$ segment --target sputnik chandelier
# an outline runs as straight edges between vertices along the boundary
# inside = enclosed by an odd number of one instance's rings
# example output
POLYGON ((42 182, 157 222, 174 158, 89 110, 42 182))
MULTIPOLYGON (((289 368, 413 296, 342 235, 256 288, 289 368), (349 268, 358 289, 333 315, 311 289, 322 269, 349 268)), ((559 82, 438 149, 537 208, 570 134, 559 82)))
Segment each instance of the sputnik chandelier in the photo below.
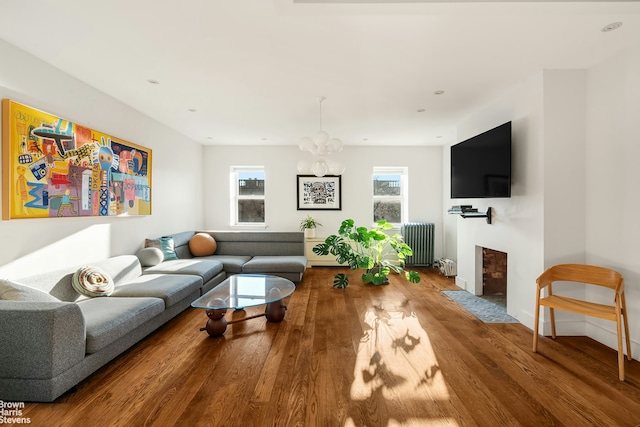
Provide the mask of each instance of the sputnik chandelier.
POLYGON ((316 177, 321 177, 328 174, 335 175, 341 175, 344 171, 345 167, 340 163, 326 157, 333 153, 340 152, 343 147, 342 141, 336 138, 330 139, 328 133, 322 130, 322 102, 327 98, 320 96, 318 99, 320 106, 320 129, 313 138, 307 137, 301 138, 298 145, 300 150, 309 152, 313 155, 313 160, 304 159, 299 161, 297 165, 298 172, 302 174, 308 174, 313 173, 316 177))

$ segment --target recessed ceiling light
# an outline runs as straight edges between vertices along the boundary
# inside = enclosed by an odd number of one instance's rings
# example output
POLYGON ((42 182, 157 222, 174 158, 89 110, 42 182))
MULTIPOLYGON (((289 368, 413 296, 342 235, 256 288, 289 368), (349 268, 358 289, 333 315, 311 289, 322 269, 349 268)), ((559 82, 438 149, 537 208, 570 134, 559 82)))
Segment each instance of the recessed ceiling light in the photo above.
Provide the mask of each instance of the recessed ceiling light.
POLYGON ((197 112, 197 110, 198 109, 190 108, 187 110, 193 113, 197 112))
POLYGON ((208 140, 212 140, 214 138, 210 136, 207 137, 208 140))
POLYGON ((425 109, 423 108, 421 108, 416 111, 419 112, 422 113, 420 112, 425 112, 425 109))
POLYGON ((444 90, 436 90, 435 92, 434 90, 434 95, 440 95, 444 94, 444 90))
POLYGON ((148 83, 155 85, 158 85, 159 83, 159 81, 154 79, 148 79, 148 83))
POLYGON ((616 22, 609 24, 602 28, 601 31, 603 32, 607 32, 615 30, 621 27, 623 23, 621 22, 616 22))

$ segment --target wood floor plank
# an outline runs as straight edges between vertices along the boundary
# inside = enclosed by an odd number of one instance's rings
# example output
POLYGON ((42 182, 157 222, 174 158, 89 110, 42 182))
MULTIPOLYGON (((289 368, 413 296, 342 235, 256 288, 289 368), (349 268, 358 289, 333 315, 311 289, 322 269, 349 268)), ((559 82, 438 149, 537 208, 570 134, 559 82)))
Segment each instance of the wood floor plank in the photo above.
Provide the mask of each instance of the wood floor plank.
MULTIPOLYGON (((421 268, 422 283, 412 284, 393 274, 389 285, 377 287, 361 285, 359 273, 340 267, 310 268, 292 296, 287 299, 288 311, 283 322, 272 324, 261 318, 229 325, 224 337, 214 339, 198 329, 207 321, 203 310, 188 309, 51 404, 27 403, 23 415, 39 426, 75 426, 80 425, 137 426, 332 426, 351 427, 410 426, 640 426, 640 362, 626 362, 626 382, 618 382, 616 351, 585 337, 540 338, 538 354, 531 351, 532 331, 520 324, 484 324, 440 291, 457 288, 452 280, 431 269, 421 268), (346 290, 332 289, 333 276, 340 271, 349 275, 351 283, 346 290)), ((248 309, 246 315, 255 314, 259 308, 248 309)), ((244 315, 232 311, 226 318, 244 315)))

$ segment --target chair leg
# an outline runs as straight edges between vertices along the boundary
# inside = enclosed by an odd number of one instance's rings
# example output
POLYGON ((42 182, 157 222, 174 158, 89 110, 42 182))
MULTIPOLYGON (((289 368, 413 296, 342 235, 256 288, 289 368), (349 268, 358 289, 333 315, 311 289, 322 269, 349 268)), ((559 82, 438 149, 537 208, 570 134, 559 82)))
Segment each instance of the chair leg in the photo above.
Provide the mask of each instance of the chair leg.
POLYGON ((552 331, 552 338, 555 339, 556 337, 555 317, 555 316, 553 308, 549 308, 550 315, 550 319, 552 331))
POLYGON ((621 298, 622 308, 622 313, 624 324, 624 329, 626 341, 627 359, 631 361, 632 357, 629 332, 628 320, 627 316, 626 301, 624 293, 623 293, 621 298))
POLYGON ((539 323, 540 303, 540 292, 538 289, 536 297, 535 315, 533 341, 533 352, 537 352, 538 336, 539 323))
POLYGON ((624 350, 622 346, 622 332, 621 317, 619 309, 617 313, 616 324, 617 322, 618 354, 619 376, 620 381, 624 381, 625 376, 624 369, 624 350))

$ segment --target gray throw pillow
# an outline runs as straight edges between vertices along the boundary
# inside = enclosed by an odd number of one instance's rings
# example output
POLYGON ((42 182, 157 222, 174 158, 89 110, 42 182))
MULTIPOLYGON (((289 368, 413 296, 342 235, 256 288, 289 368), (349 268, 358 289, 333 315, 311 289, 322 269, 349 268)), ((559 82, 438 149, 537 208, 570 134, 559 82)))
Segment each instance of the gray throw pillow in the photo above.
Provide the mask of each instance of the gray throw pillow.
POLYGON ((158 248, 154 247, 147 247, 138 251, 136 254, 140 262, 143 267, 148 267, 157 265, 161 263, 164 259, 164 255, 162 251, 158 248))
POLYGON ((35 302, 60 302, 60 300, 49 294, 40 290, 17 283, 7 279, 0 279, 0 300, 26 301, 35 302))

